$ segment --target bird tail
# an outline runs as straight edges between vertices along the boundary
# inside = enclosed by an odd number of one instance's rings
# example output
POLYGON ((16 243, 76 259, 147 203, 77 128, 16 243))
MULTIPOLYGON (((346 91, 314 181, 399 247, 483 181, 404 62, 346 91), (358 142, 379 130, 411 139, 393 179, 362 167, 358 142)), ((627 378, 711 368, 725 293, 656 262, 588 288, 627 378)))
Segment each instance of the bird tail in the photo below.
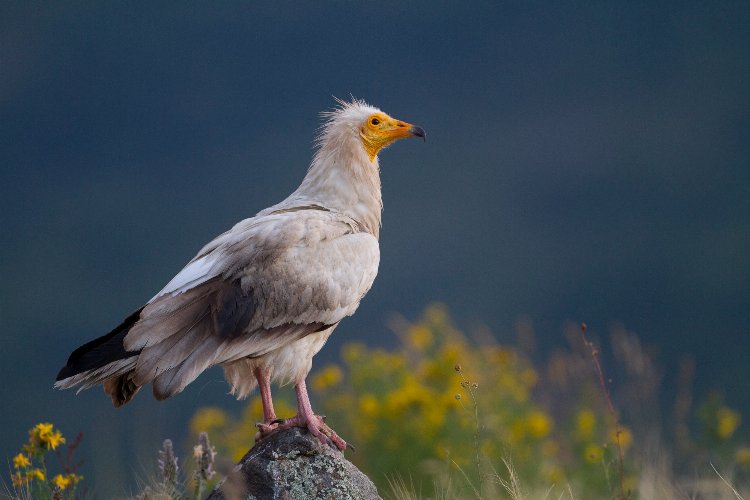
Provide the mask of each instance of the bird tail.
POLYGON ((132 380, 132 375, 139 351, 127 351, 123 344, 124 338, 140 317, 141 308, 129 316, 117 327, 107 334, 85 344, 74 351, 70 356, 65 366, 61 369, 56 378, 55 387, 59 389, 66 389, 79 386, 79 392, 98 384, 103 384, 105 392, 111 397, 114 405, 118 407, 128 402, 141 389, 132 380))

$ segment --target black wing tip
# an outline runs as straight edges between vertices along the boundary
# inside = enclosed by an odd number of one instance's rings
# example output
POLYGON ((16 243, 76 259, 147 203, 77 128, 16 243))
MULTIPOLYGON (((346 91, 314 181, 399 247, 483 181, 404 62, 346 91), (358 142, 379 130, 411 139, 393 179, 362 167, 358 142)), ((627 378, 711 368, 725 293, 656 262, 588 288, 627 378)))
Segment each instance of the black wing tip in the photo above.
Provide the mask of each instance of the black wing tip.
POLYGON ((66 365, 59 371, 56 377, 55 382, 59 382, 68 378, 76 374, 74 372, 70 365, 66 365))
POLYGON ((56 378, 58 382, 83 372, 103 366, 111 362, 137 355, 141 351, 125 351, 122 341, 130 329, 138 320, 143 307, 129 315, 120 325, 107 334, 90 341, 74 350, 69 357, 66 364, 59 372, 56 378))

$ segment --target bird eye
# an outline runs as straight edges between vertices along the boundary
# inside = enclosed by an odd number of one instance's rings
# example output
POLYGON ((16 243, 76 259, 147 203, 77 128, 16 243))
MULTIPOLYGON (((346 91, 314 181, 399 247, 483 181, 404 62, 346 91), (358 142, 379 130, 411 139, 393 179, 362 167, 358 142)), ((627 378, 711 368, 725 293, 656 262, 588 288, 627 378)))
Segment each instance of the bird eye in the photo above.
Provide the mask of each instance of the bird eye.
POLYGON ((373 125, 378 125, 380 122, 380 120, 376 118, 372 118, 371 123, 373 125))

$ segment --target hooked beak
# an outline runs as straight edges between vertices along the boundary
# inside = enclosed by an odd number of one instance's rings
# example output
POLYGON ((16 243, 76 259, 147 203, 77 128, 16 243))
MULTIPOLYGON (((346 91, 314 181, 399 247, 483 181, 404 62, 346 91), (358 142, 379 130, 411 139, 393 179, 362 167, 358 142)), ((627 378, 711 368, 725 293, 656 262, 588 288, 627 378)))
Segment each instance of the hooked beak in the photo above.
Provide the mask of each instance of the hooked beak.
POLYGON ((414 137, 418 137, 424 139, 422 140, 426 142, 426 134, 423 128, 416 126, 411 126, 409 130, 409 134, 414 137))

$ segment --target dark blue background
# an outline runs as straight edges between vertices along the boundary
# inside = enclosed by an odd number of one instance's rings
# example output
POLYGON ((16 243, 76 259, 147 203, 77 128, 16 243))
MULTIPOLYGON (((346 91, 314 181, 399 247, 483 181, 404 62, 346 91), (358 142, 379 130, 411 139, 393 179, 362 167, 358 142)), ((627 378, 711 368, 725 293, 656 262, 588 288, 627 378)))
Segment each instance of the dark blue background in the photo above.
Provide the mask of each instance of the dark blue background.
POLYGON ((429 301, 445 301, 463 328, 485 322, 502 341, 513 341, 513 323, 522 315, 533 319, 542 348, 559 346, 565 321, 585 321, 601 335, 617 320, 655 346, 667 379, 685 353, 696 359, 698 391, 722 386, 731 405, 750 412, 750 161, 750 5, 746 2, 475 2, 383 2, 271 3, 227 2, 179 3, 4 2, 0 8, 0 276, 0 373, 2 377, 1 456, 11 457, 34 422, 52 420, 71 436, 79 429, 87 432, 87 474, 98 495, 120 493, 148 469, 163 437, 183 438, 186 418, 201 404, 218 404, 235 409, 219 371, 207 373, 177 398, 158 404, 145 393, 123 410, 114 410, 99 389, 80 394, 53 392, 51 382, 72 348, 107 331, 161 288, 205 242, 238 221, 285 197, 306 173, 319 112, 333 106, 332 96, 359 96, 397 117, 425 127, 429 142, 399 143, 381 155, 385 207, 380 275, 356 316, 342 323, 318 362, 335 358, 342 343, 351 339, 390 345, 385 320, 393 310, 414 318, 429 301))

